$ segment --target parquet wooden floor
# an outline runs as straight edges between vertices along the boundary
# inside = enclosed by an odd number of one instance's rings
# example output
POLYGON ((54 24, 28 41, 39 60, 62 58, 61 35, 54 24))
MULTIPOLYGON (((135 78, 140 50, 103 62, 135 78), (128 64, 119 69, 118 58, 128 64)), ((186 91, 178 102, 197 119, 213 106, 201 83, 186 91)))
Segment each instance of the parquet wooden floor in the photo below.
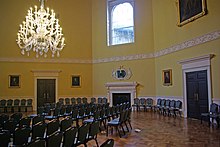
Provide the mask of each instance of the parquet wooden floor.
MULTIPOLYGON (((200 125, 200 120, 188 119, 177 117, 176 118, 164 116, 157 113, 151 112, 132 112, 131 121, 133 129, 131 131, 121 138, 119 138, 118 133, 115 132, 115 128, 113 134, 110 133, 108 137, 103 133, 98 134, 98 141, 100 145, 109 138, 113 138, 115 141, 115 147, 220 147, 220 128, 218 128, 214 125, 209 127, 207 121, 200 125), (135 129, 139 129, 142 131, 140 133, 135 132, 135 129)), ((92 147, 95 146, 95 141, 91 141, 88 143, 88 147, 92 147)))

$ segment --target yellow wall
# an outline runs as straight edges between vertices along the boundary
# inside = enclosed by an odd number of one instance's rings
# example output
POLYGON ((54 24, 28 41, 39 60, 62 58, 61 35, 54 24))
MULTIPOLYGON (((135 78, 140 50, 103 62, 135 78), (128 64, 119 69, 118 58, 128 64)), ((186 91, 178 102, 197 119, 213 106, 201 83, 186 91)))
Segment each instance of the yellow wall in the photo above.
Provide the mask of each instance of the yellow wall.
MULTIPOLYGON (((122 45, 107 46, 106 31, 107 33, 106 22, 106 1, 93 0, 93 7, 92 12, 93 16, 92 23, 92 40, 93 56, 93 60, 102 59, 108 59, 112 57, 119 57, 132 55, 139 54, 152 53, 154 50, 153 35, 153 31, 152 4, 151 0, 139 0, 135 2, 134 14, 135 18, 135 43, 122 45)), ((107 95, 106 87, 103 87, 105 83, 110 82, 125 82, 116 80, 112 76, 112 71, 118 68, 123 65, 125 69, 130 68, 133 74, 131 78, 124 81, 135 81, 139 83, 137 96, 155 96, 155 80, 154 59, 147 59, 143 60, 137 60, 118 62, 112 62, 93 64, 93 95, 107 95)))
POLYGON ((50 55, 46 60, 42 57, 38 59, 35 58, 35 54, 32 53, 30 57, 20 55, 20 50, 16 43, 16 39, 19 26, 25 19, 25 17, 29 8, 35 5, 40 6, 39 2, 35 0, 19 0, 19 2, 15 2, 14 0, 9 0, 5 1, 2 1, 0 7, 0 21, 1 19, 0 28, 0 78, 0 98, 11 98, 22 97, 20 98, 34 97, 34 75, 30 70, 61 70, 58 79, 58 98, 62 97, 85 96, 92 97, 92 66, 91 62, 92 56, 92 20, 91 12, 92 10, 92 2, 89 0, 53 0, 45 1, 45 7, 48 7, 54 10, 60 21, 59 22, 63 30, 66 45, 61 53, 61 57, 51 60, 50 55), (21 77, 21 88, 8 88, 8 76, 11 74, 19 74, 21 77), (81 75, 82 79, 82 84, 81 88, 71 88, 71 75, 81 75))
POLYGON ((107 93, 105 83, 120 81, 116 80, 112 77, 112 71, 123 65, 126 69, 130 68, 133 77, 124 81, 135 81, 139 83, 137 96, 172 96, 183 97, 182 68, 178 61, 207 54, 215 54, 215 57, 211 60, 212 98, 220 98, 219 86, 219 67, 220 63, 219 54, 219 49, 220 43, 219 39, 201 44, 162 56, 154 57, 150 56, 164 49, 206 34, 212 32, 220 30, 220 20, 218 17, 220 13, 219 4, 220 6, 220 0, 207 1, 208 14, 192 22, 181 27, 177 27, 177 9, 176 0, 136 0, 134 9, 135 21, 135 43, 108 47, 106 39, 106 0, 50 0, 46 1, 45 6, 54 9, 60 20, 60 25, 62 26, 66 44, 60 58, 55 58, 50 61, 51 57, 36 59, 33 54, 29 57, 21 55, 15 40, 19 25, 24 19, 30 6, 40 5, 38 1, 34 0, 21 0, 15 3, 14 0, 1 1, 0 10, 0 73, 0 98, 29 97, 34 97, 34 77, 31 70, 61 70, 58 79, 58 97, 83 96, 106 96, 107 93), (168 87, 162 86, 162 69, 172 69, 173 73, 173 85, 168 87), (21 75, 21 88, 8 88, 8 75, 17 74, 21 75), (81 75, 82 79, 82 88, 71 88, 70 83, 71 75, 81 75), (137 55, 147 55, 145 59, 140 59, 125 60, 125 57, 134 56, 137 55))
MULTIPOLYGON (((172 46, 180 44, 184 42, 203 35, 220 30, 220 19, 218 19, 220 13, 220 9, 217 7, 220 5, 220 1, 217 0, 207 1, 208 14, 200 18, 181 27, 177 27, 177 9, 176 0, 166 1, 157 0, 153 0, 153 7, 154 29, 154 41, 155 51, 163 50, 172 46)), ((220 98, 218 87, 220 86, 219 83, 220 78, 218 77, 219 72, 219 49, 220 43, 219 39, 213 41, 202 44, 188 48, 184 49, 180 51, 156 58, 155 64, 156 74, 156 96, 178 96, 182 97, 183 93, 182 68, 178 61, 185 59, 191 58, 208 54, 215 54, 215 57, 211 61, 212 90, 212 94, 213 98, 220 98), (162 78, 161 74, 163 69, 173 69, 173 85, 169 87, 162 86, 162 78)))

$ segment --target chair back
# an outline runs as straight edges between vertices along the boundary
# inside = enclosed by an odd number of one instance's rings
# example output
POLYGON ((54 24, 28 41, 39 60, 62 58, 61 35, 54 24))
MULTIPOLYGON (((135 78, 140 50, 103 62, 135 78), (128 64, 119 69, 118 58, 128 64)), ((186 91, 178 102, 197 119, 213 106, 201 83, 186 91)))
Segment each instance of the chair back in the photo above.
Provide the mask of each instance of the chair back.
POLYGON ((38 116, 33 117, 32 122, 32 126, 33 126, 38 123, 40 122, 43 123, 44 121, 44 117, 40 115, 36 115, 38 116))
POLYGON ((19 121, 19 128, 25 127, 30 128, 31 120, 31 118, 27 117, 23 118, 19 121))
POLYGON ((46 124, 44 123, 39 122, 38 124, 33 125, 32 130, 32 135, 31 139, 34 140, 37 138, 44 138, 44 136, 46 128, 46 124))
POLYGON ((70 105, 70 98, 65 98, 65 105, 70 105))
POLYGON ((217 113, 218 113, 218 105, 215 103, 211 103, 210 108, 210 113, 214 114, 217 113))
POLYGON ((46 141, 46 147, 60 147, 62 141, 63 133, 61 132, 57 132, 49 136, 48 137, 46 141))
POLYGON ((91 102, 92 104, 96 103, 96 98, 94 97, 91 98, 91 102))
POLYGON ((79 96, 76 100, 77 104, 81 104, 82 102, 82 100, 79 96))
POLYGON ((140 98, 140 103, 141 105, 145 105, 146 103, 146 99, 144 98, 140 98))
POLYGON ((63 147, 72 147, 72 146, 75 142, 76 135, 78 131, 78 129, 73 127, 72 127, 68 129, 64 132, 63 145, 63 147))
POLYGON ((5 107, 6 105, 6 100, 4 99, 2 100, 0 100, 0 107, 5 107))
POLYGON ((16 145, 21 146, 26 145, 28 143, 28 139, 30 136, 30 132, 31 132, 30 128, 20 128, 16 130, 15 131, 13 137, 13 145, 18 146, 16 145))
POLYGON ((174 108, 175 106, 175 100, 171 100, 170 104, 170 108, 174 108))
POLYGON ((135 105, 139 105, 140 103, 140 102, 139 98, 134 98, 134 103, 135 105))
POLYGON ((59 121, 57 120, 52 120, 54 121, 50 121, 47 125, 47 132, 46 130, 47 134, 46 132, 47 136, 49 136, 59 130, 59 121))
POLYGON ((13 114, 12 114, 10 118, 12 120, 17 124, 18 124, 18 123, 22 117, 24 115, 22 113, 18 112, 13 114))
POLYGON ((83 124, 80 128, 79 126, 78 133, 77 140, 76 144, 84 144, 86 140, 88 133, 90 125, 88 124, 83 124))
POLYGON ((84 97, 83 96, 82 101, 84 104, 88 103, 88 101, 86 97, 84 97))
POLYGON ((161 99, 159 99, 161 98, 157 99, 157 104, 155 105, 160 106, 161 104, 161 99))
POLYGON ((65 118, 67 119, 63 119, 61 122, 60 130, 63 132, 65 131, 72 126, 72 119, 70 118, 65 118))
POLYGON ((180 109, 182 108, 182 102, 179 100, 175 102, 175 108, 180 109))
POLYGON ((71 104, 74 105, 76 104, 76 100, 73 96, 73 98, 71 98, 71 104))
POLYGON ((5 131, 1 131, 0 134, 0 147, 8 147, 10 140, 10 132, 6 130, 5 131))

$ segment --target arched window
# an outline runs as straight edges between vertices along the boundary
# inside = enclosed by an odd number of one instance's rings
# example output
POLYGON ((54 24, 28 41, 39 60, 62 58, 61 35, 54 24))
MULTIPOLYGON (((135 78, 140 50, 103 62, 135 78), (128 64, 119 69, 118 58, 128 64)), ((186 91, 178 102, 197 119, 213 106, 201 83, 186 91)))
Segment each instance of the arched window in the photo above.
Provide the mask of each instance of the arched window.
POLYGON ((108 12, 107 23, 108 45, 115 45, 129 43, 133 43, 134 41, 134 0, 117 0, 119 1, 112 0, 108 0, 108 12))

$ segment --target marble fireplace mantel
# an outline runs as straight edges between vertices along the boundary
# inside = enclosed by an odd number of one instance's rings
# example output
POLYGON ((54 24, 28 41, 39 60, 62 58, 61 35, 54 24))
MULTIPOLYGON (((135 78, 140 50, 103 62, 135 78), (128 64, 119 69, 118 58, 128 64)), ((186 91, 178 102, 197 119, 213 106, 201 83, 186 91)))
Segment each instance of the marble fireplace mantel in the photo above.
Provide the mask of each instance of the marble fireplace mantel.
POLYGON ((138 84, 137 82, 109 82, 105 84, 105 85, 107 89, 107 96, 109 100, 110 104, 111 107, 113 103, 113 93, 130 93, 131 95, 131 106, 134 102, 134 98, 135 98, 137 94, 136 90, 137 91, 136 89, 138 84))

